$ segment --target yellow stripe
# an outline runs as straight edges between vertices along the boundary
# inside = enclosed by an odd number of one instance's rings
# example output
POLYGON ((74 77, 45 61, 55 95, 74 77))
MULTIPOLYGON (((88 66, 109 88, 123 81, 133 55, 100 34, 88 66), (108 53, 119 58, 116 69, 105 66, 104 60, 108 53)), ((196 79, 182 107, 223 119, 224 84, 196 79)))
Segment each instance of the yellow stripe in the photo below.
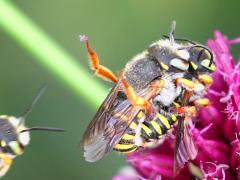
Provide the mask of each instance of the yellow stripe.
POLYGON ((164 126, 168 129, 170 129, 170 125, 166 117, 165 117, 159 113, 157 113, 158 118, 160 119, 164 126))
POLYGON ((138 147, 135 148, 129 151, 123 152, 120 153, 126 154, 131 153, 136 151, 138 147))
POLYGON ((153 127, 157 132, 159 135, 162 135, 162 131, 160 125, 155 121, 153 120, 150 122, 153 127))
POLYGON ((125 140, 131 140, 135 138, 135 136, 133 135, 127 134, 127 133, 123 135, 122 139, 125 140))
POLYGON ((137 124, 134 122, 132 122, 129 127, 134 130, 137 128, 137 124))
POLYGON ((174 121, 178 120, 177 119, 175 115, 171 115, 171 119, 174 121))
POLYGON ((116 149, 123 150, 129 149, 135 146, 133 145, 135 144, 116 144, 114 148, 116 149))
POLYGON ((137 115, 137 116, 139 119, 144 116, 144 114, 141 110, 137 115))
POLYGON ((142 126, 141 126, 144 131, 150 136, 152 132, 151 129, 149 129, 146 125, 142 124, 142 126))

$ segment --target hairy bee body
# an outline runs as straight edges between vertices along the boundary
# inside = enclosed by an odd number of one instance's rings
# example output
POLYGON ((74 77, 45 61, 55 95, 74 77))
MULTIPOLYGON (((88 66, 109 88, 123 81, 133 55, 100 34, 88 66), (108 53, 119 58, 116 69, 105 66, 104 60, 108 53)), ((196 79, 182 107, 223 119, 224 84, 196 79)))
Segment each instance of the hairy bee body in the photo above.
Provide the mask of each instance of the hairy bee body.
MULTIPOLYGON (((147 86, 148 81, 151 79, 151 81, 160 79, 164 80, 164 85, 160 93, 156 94, 154 98, 151 101, 156 112, 154 117, 150 119, 140 119, 145 117, 144 113, 140 111, 123 135, 120 141, 114 146, 113 150, 125 153, 131 153, 143 147, 151 147, 153 143, 157 144, 158 140, 162 139, 179 119, 178 116, 170 112, 171 108, 175 108, 176 103, 180 108, 183 96, 184 88, 177 85, 176 82, 177 78, 185 78, 192 82, 193 80, 199 87, 195 89, 189 100, 189 106, 192 102, 197 99, 203 98, 205 91, 205 85, 196 78, 199 72, 203 71, 199 61, 205 59, 210 58, 208 53, 202 53, 200 59, 196 60, 198 51, 188 51, 184 49, 178 52, 176 49, 184 46, 189 46, 189 44, 180 44, 176 43, 173 47, 168 40, 160 40, 149 47, 147 51, 145 51, 138 55, 126 65, 125 74, 129 84, 137 91, 141 90, 141 88, 147 86), (137 128, 141 129, 138 135, 136 134, 137 128), (161 108, 166 108, 168 112, 165 111, 161 108), (179 103, 174 102, 179 100, 179 103)), ((205 69, 204 73, 209 74, 208 69, 205 69)))
POLYGON ((30 105, 26 110, 23 115, 24 116, 19 117, 4 115, 0 115, 0 178, 5 175, 11 166, 12 162, 14 158, 23 154, 25 150, 25 147, 29 144, 30 140, 30 131, 38 130, 39 131, 51 131, 60 132, 64 131, 63 129, 47 127, 35 127, 27 128, 25 125, 25 119, 29 114, 32 110, 32 109, 37 102, 40 97, 44 92, 47 86, 43 86, 38 93, 30 105))
POLYGON ((29 144, 30 138, 30 133, 26 131, 27 132, 21 132, 25 129, 27 129, 27 127, 22 123, 20 118, 17 118, 13 116, 0 115, 0 152, 10 155, 12 157, 14 157, 20 155, 24 152, 24 148, 29 144))
MULTIPOLYGON (((188 142, 189 147, 182 146, 181 141, 192 141, 191 137, 184 137, 189 135, 187 127, 183 122, 188 113, 175 113, 175 110, 181 112, 181 108, 190 107, 198 108, 208 104, 208 100, 203 98, 213 79, 208 75, 214 71, 213 55, 211 51, 203 45, 184 39, 178 39, 173 37, 173 30, 170 37, 158 41, 150 45, 151 46, 130 60, 126 65, 121 76, 104 101, 88 127, 83 137, 84 155, 87 161, 94 162, 100 159, 112 149, 119 152, 126 153, 133 152, 141 148, 149 147, 160 142, 167 133, 172 130, 175 123, 178 124, 178 129, 186 133, 177 133, 176 138, 176 158, 181 154, 177 152, 187 152, 184 160, 178 163, 180 168, 188 160, 194 158, 197 152, 194 146, 194 143, 188 142), (147 105, 143 107, 138 107, 138 100, 144 100, 147 105), (154 86, 159 82, 163 82, 159 91, 154 86)), ((87 41, 86 46, 94 64, 96 59, 96 53, 93 57, 94 52, 87 41)), ((97 74, 100 66, 96 63, 94 67, 97 74)))

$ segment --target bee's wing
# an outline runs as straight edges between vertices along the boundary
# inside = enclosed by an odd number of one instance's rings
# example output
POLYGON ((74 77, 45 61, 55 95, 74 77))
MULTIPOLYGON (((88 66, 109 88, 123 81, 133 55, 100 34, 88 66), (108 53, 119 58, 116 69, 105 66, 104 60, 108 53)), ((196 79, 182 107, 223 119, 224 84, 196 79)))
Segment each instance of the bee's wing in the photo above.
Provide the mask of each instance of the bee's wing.
MULTIPOLYGON (((140 110, 139 108, 133 108, 123 91, 121 91, 121 81, 117 81, 119 82, 113 88, 103 103, 100 107, 95 116, 89 125, 83 137, 82 143, 84 147, 84 155, 86 160, 90 162, 94 162, 100 159, 108 152, 114 147, 114 145, 118 143, 121 138, 123 134, 131 123, 134 118, 140 110)), ((152 88, 147 88, 138 93, 143 98, 152 88)))
POLYGON ((1 153, 0 156, 0 178, 4 176, 6 174, 10 167, 12 163, 12 159, 7 155, 1 153))
MULTIPOLYGON (((175 141, 174 160, 174 175, 177 175, 184 166, 187 161, 192 160, 197 156, 198 149, 197 151, 197 146, 196 146, 192 137, 191 134, 188 124, 185 122, 183 117, 178 120, 178 124, 176 137, 175 141)), ((191 120, 186 120, 189 121, 191 120)))

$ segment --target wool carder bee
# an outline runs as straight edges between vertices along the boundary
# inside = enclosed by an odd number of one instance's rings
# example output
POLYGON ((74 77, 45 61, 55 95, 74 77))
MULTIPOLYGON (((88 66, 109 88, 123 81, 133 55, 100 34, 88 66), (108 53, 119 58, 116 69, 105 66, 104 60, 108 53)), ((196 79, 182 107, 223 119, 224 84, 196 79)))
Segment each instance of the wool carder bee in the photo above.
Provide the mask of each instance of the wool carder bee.
POLYGON ((174 37, 175 27, 175 22, 173 22, 169 36, 164 36, 165 38, 153 43, 145 50, 129 61, 118 79, 108 68, 101 65, 98 56, 92 48, 86 36, 81 36, 80 40, 84 41, 90 59, 91 67, 97 75, 116 84, 112 89, 87 128, 82 141, 85 151, 84 156, 87 161, 92 162, 99 160, 112 149, 119 152, 130 153, 143 148, 152 147, 159 144, 167 133, 173 129, 174 125, 177 126, 176 142, 175 147, 175 172, 182 168, 185 162, 191 159, 194 159, 197 153, 197 149, 194 143, 187 125, 187 119, 195 116, 199 107, 208 106, 209 100, 203 96, 213 81, 209 74, 214 71, 215 67, 212 52, 205 46, 187 39, 174 37))
POLYGON ((25 125, 25 120, 26 118, 30 113, 40 97, 42 95, 46 88, 46 86, 43 86, 33 101, 21 117, 17 117, 5 115, 0 115, 0 177, 4 176, 9 169, 12 163, 12 160, 16 157, 23 154, 25 147, 29 144, 30 140, 30 131, 46 131, 63 132, 64 130, 59 128, 43 127, 35 127, 27 128, 25 125))

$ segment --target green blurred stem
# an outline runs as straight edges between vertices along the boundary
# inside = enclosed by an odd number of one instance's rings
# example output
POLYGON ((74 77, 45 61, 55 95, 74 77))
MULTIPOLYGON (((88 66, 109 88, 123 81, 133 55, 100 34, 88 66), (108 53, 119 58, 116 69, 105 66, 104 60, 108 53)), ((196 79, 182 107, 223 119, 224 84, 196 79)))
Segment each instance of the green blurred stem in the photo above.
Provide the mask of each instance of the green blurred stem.
POLYGON ((91 77, 93 76, 86 72, 88 71, 86 70, 77 63, 78 60, 74 58, 70 55, 58 44, 50 37, 39 27, 28 17, 10 1, 6 0, 0 0, 0 27, 4 30, 11 36, 35 57, 34 59, 39 63, 45 66, 49 71, 57 76, 57 78, 61 78, 66 84, 68 86, 77 93, 81 100, 85 100, 92 106, 97 107, 106 95, 107 91, 104 87, 91 77))

